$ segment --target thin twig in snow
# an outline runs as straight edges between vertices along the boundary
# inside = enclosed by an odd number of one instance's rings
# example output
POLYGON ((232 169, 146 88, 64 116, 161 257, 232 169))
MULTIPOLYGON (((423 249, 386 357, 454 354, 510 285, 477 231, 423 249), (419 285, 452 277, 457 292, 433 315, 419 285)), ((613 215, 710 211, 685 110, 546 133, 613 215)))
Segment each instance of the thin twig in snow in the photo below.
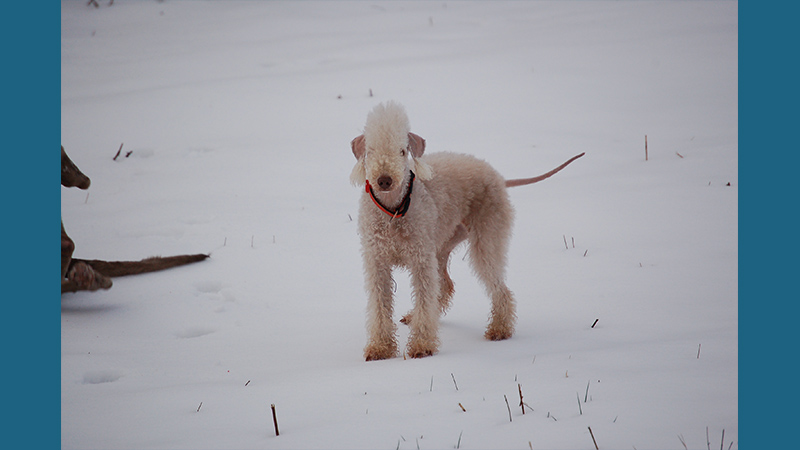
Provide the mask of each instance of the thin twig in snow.
POLYGON ((688 448, 682 435, 678 435, 678 437, 684 447, 684 448, 688 450, 688 448))
POLYGON ((595 446, 596 450, 599 450, 599 448, 596 442, 595 438, 591 429, 591 427, 588 427, 588 429, 592 438, 593 442, 595 446))
POLYGON ((451 377, 452 377, 454 384, 456 392, 457 391, 459 390, 458 387, 456 380, 453 373, 451 373, 451 377))
POLYGON ((276 409, 275 404, 271 404, 271 408, 275 433, 276 436, 279 436, 279 431, 276 413, 276 409))
POLYGON ((112 160, 116 161, 118 157, 119 157, 124 144, 125 143, 122 143, 119 148, 117 153, 116 154, 113 158, 112 160))
POLYGON ((510 422, 513 422, 512 417, 512 415, 508 400, 506 395, 504 394, 505 403, 506 403, 508 411, 509 417, 510 422))
POLYGON ((579 412, 581 416, 582 414, 582 409, 580 400, 579 395, 580 394, 576 392, 576 397, 579 408, 579 412))

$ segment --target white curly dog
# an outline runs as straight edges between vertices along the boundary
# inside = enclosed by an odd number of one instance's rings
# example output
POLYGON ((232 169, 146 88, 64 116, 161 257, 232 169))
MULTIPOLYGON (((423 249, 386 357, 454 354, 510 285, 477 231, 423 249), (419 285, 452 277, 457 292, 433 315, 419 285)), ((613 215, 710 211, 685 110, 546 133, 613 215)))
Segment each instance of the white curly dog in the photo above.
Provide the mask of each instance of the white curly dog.
POLYGON ((393 318, 393 267, 405 267, 410 271, 413 296, 413 308, 401 321, 411 327, 406 353, 414 359, 437 353, 439 344, 438 332, 439 316, 449 308, 455 287, 448 273, 448 263, 451 251, 466 239, 469 244, 469 259, 474 272, 484 285, 492 303, 489 324, 484 336, 490 340, 502 340, 512 337, 516 318, 514 296, 505 283, 506 254, 511 234, 514 212, 505 188, 538 182, 554 174, 584 154, 577 155, 552 171, 537 177, 507 181, 487 163, 472 156, 452 153, 435 153, 424 156, 425 140, 410 131, 408 118, 403 107, 395 102, 377 105, 368 115, 363 134, 352 140, 351 147, 357 162, 351 174, 351 183, 365 187, 360 202, 359 227, 368 300, 367 317, 368 341, 363 353, 367 361, 396 357, 398 351, 397 330, 393 318))

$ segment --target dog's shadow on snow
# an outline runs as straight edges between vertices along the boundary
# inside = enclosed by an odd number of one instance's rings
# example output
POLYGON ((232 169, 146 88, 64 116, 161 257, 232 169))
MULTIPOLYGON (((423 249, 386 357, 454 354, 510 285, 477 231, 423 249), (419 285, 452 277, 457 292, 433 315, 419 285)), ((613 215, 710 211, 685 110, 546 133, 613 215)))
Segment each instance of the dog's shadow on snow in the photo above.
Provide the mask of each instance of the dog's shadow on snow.
POLYGON ((123 308, 119 305, 100 303, 89 303, 80 298, 71 299, 66 296, 62 296, 61 303, 61 314, 82 315, 97 315, 112 312, 123 308))

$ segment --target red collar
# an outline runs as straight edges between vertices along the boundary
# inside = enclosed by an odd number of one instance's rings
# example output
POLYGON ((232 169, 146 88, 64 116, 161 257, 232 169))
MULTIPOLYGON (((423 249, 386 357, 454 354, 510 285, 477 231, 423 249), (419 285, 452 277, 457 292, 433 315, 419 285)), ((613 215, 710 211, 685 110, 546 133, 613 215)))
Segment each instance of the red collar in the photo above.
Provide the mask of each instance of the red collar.
POLYGON ((371 186, 368 180, 366 180, 366 191, 375 204, 379 209, 393 218, 402 217, 406 214, 410 206, 412 189, 415 178, 413 171, 410 171, 410 178, 405 196, 396 209, 390 209, 381 204, 375 196, 371 186))

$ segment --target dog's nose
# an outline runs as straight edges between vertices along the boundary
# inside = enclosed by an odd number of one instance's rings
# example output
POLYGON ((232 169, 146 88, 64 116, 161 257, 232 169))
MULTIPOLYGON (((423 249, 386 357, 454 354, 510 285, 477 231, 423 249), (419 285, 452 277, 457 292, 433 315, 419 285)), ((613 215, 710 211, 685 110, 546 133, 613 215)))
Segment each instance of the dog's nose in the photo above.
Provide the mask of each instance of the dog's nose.
POLYGON ((385 191, 390 189, 392 185, 393 182, 391 177, 387 176, 382 176, 378 178, 377 182, 380 189, 385 191))

